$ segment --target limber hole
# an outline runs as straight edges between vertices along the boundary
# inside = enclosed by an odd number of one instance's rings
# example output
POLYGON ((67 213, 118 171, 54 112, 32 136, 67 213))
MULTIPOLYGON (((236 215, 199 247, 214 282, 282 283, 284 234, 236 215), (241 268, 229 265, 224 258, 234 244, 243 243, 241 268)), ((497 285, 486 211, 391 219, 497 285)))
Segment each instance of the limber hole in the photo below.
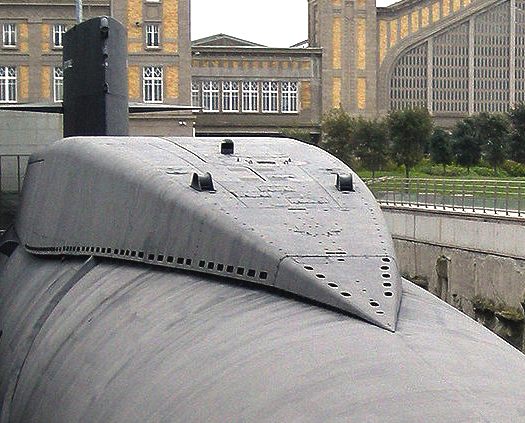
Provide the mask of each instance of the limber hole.
POLYGON ((383 265, 385 266, 381 266, 381 270, 389 270, 390 269, 389 266, 383 265))
POLYGON ((310 271, 314 270, 312 266, 305 265, 304 268, 305 269, 310 271))
POLYGON ((384 282, 383 285, 385 287, 390 287, 393 285, 389 282, 384 282))
POLYGON ((261 271, 259 275, 259 278, 264 280, 267 279, 268 275, 267 272, 263 271, 261 271))
POLYGON ((335 283, 332 282, 328 283, 328 287, 329 286, 333 288, 338 288, 338 285, 335 283))
POLYGON ((390 278, 391 275, 388 273, 383 273, 382 276, 384 278, 390 278))
POLYGON ((199 263, 199 267, 201 267, 201 268, 205 266, 205 262, 204 260, 200 260, 199 263))
POLYGON ((232 273, 234 269, 234 266, 230 265, 228 265, 226 269, 226 270, 228 273, 232 273))
POLYGON ((224 269, 224 264, 218 264, 217 266, 217 270, 219 271, 223 271, 224 269))
POLYGON ((316 274, 316 277, 320 279, 324 279, 325 277, 325 275, 323 274, 316 274))
POLYGON ((253 269, 249 269, 247 275, 249 277, 254 277, 256 275, 256 271, 253 269))
POLYGON ((370 302, 369 300, 370 305, 373 307, 379 307, 379 303, 375 301, 371 300, 370 302))
POLYGON ((345 297, 350 297, 351 295, 350 293, 346 292, 341 292, 341 295, 345 297))
POLYGON ((384 291, 384 295, 387 297, 392 297, 393 295, 394 294, 390 291, 386 291, 385 293, 384 291))
POLYGON ((391 258, 386 257, 382 258, 383 263, 384 262, 388 262, 387 263, 391 261, 390 259, 391 258))

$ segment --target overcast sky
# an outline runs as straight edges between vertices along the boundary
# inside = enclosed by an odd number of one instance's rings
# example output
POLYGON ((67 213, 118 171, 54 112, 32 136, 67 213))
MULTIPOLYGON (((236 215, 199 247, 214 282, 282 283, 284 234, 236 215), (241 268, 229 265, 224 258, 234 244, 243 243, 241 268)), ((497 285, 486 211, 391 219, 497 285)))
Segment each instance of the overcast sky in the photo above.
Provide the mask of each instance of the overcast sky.
MULTIPOLYGON (((303 40, 307 39, 307 0, 191 0, 192 40, 216 34, 223 33, 272 47, 288 47, 303 40)), ((384 6, 395 2, 392 0, 377 0, 378 6, 384 6)))

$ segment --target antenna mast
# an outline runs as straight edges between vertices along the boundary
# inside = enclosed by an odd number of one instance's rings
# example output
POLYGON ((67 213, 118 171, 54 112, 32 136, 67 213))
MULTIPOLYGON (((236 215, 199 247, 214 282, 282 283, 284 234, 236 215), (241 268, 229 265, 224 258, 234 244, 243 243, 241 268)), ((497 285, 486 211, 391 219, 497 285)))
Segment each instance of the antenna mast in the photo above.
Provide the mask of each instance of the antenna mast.
POLYGON ((77 24, 82 23, 83 19, 83 5, 82 0, 75 0, 76 6, 76 20, 77 24))

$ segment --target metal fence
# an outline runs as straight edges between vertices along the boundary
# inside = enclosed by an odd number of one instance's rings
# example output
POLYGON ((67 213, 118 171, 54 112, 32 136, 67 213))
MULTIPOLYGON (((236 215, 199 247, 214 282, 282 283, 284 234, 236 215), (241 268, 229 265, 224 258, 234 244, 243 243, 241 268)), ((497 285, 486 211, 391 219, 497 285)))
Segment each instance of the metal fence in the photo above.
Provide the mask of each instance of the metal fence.
POLYGON ((0 155, 0 193, 17 193, 21 191, 23 180, 25 176, 26 169, 29 157, 29 155, 18 155, 13 154, 9 155, 0 155))
POLYGON ((396 206, 457 211, 475 213, 492 214, 519 217, 525 217, 525 181, 515 180, 504 180, 486 179, 482 180, 468 179, 438 179, 387 177, 366 180, 368 186, 381 204, 396 206))

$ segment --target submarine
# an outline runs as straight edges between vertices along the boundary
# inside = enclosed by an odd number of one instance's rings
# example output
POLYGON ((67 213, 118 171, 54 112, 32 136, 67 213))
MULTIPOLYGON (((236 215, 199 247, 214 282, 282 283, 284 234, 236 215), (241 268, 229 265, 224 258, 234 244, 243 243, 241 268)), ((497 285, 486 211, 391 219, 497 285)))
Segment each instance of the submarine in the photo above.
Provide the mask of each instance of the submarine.
POLYGON ((126 72, 120 23, 104 16, 79 24, 65 35, 64 138, 30 157, 16 221, 0 240, 0 423, 140 422, 525 422, 525 357, 519 351, 464 314, 402 277, 389 233, 377 202, 362 180, 349 167, 320 148, 284 138, 127 137, 127 86, 112 81, 126 72), (80 79, 81 69, 99 69, 80 79))

